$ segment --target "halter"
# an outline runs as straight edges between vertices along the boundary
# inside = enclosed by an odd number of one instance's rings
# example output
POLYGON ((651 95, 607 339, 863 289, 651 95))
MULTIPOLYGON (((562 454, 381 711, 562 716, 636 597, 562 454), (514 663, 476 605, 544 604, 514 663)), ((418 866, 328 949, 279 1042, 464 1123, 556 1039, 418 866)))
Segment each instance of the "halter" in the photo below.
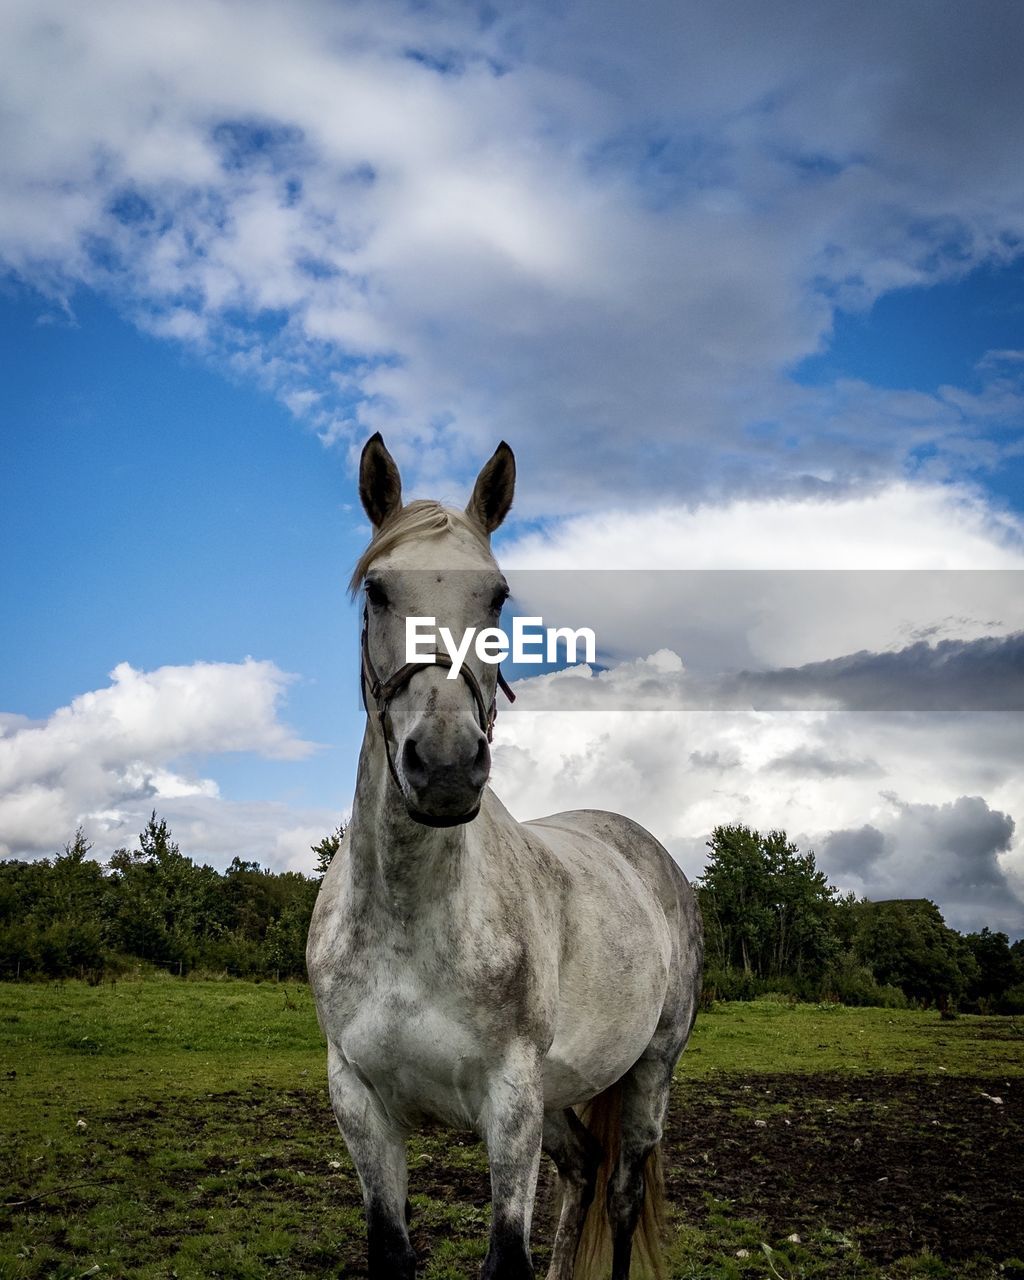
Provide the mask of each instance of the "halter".
MULTIPOLYGON (((437 652, 432 659, 424 659, 404 664, 385 680, 381 680, 374 667, 369 653, 368 630, 368 612, 364 609, 361 639, 361 690, 364 708, 370 714, 366 693, 368 687, 375 706, 384 741, 386 757, 391 775, 401 790, 401 783, 392 757, 387 725, 387 719, 390 702, 411 680, 420 669, 438 666, 452 668, 454 663, 448 654, 437 652)), ((493 730, 497 715, 497 692, 488 707, 478 680, 467 664, 463 663, 459 671, 472 693, 478 716, 478 722, 489 744, 493 738, 493 730)), ((510 702, 514 702, 516 696, 498 667, 497 683, 510 702)))

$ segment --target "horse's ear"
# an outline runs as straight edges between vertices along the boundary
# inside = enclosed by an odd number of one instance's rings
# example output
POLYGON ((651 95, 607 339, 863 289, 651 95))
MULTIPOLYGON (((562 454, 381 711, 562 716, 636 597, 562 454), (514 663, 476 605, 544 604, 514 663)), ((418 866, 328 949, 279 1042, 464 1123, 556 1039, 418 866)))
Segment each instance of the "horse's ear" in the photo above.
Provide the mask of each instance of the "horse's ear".
POLYGON ((402 507, 401 480, 397 465, 384 444, 381 434, 377 432, 366 443, 361 454, 359 474, 359 491, 362 504, 374 528, 379 529, 384 522, 402 507))
POLYGON ((512 504, 514 492, 516 469, 514 454, 508 444, 502 441, 479 474, 466 513, 484 528, 488 535, 498 528, 505 518, 512 504))

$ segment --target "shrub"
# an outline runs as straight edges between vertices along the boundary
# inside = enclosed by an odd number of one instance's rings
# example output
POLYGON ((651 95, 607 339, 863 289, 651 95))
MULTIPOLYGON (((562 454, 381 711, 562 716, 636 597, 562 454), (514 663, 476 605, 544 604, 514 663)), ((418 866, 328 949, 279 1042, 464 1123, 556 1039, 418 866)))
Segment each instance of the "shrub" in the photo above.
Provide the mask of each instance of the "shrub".
POLYGON ((1006 990, 995 1002, 995 1012, 1002 1014, 1015 1015, 1024 1014, 1024 982, 1006 990))

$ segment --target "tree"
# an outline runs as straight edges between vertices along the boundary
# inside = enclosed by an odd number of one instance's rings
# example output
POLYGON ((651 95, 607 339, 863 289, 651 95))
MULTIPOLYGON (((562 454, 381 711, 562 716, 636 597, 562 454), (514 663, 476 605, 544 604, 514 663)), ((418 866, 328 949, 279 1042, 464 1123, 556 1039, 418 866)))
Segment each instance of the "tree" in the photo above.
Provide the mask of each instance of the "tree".
POLYGON ((987 926, 979 932, 965 935, 963 940, 973 956, 978 971, 977 975, 969 985, 967 995, 974 1000, 982 999, 988 1001, 1000 998, 1015 983, 1017 975, 1014 957, 1010 947, 1008 936, 1004 933, 991 931, 987 926))
POLYGON ((253 861, 236 856, 224 875, 183 855, 164 820, 152 813, 134 849, 117 849, 105 870, 90 855, 90 845, 82 830, 53 858, 30 863, 0 860, 0 977, 91 975, 122 968, 129 957, 184 973, 198 966, 239 975, 304 976, 305 940, 320 879, 295 872, 272 873, 253 861))
POLYGON ((65 844, 61 852, 55 855, 50 879, 51 911, 55 918, 76 923, 96 921, 99 915, 104 886, 102 870, 99 864, 88 856, 92 847, 80 825, 76 830, 73 840, 65 844))
POLYGON ((859 959, 871 968, 877 982, 898 986, 910 998, 926 1004, 934 1003, 942 1007, 959 1001, 978 972, 971 950, 958 933, 947 927, 937 905, 926 899, 867 902, 861 903, 861 921, 855 944, 859 959))
POLYGON ((196 964, 202 940, 218 927, 218 884, 220 877, 209 866, 198 866, 180 851, 164 819, 158 820, 155 811, 140 835, 138 851, 118 850, 110 860, 116 886, 113 936, 119 950, 183 972, 196 964))
POLYGON ((744 974, 763 979, 790 974, 800 976, 819 974, 836 948, 832 925, 837 903, 837 893, 816 865, 813 852, 802 854, 784 831, 772 830, 765 835, 742 825, 716 826, 707 845, 711 851, 705 871, 697 882, 707 937, 711 966, 741 969, 744 974))
POLYGON ((339 824, 335 831, 329 835, 325 836, 316 844, 310 847, 316 858, 316 876, 321 883, 334 857, 338 851, 345 833, 344 824, 339 824))

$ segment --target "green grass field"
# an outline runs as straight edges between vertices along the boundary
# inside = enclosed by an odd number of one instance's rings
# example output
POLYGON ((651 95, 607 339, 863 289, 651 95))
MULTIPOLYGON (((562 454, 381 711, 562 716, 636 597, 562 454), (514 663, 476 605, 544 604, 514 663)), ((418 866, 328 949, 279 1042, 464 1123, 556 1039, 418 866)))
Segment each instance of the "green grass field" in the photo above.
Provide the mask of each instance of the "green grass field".
MULTIPOLYGON (((0 1087, 2 1091, 0 1278, 283 1276, 363 1274, 363 1226, 357 1183, 329 1111, 323 1047, 308 988, 298 985, 164 979, 106 984, 0 985, 0 1087)), ((1024 1202, 1019 1164, 1024 1134, 1024 1022, 1001 1018, 940 1019, 936 1013, 821 1007, 766 1000, 720 1006, 701 1016, 681 1065, 667 1143, 672 1275, 680 1277, 784 1277, 1024 1276, 1024 1202)), ((414 1242, 428 1280, 474 1275, 483 1255, 488 1215, 486 1160, 473 1138, 437 1129, 413 1138, 410 1149, 414 1242)), ((539 1265, 547 1262, 553 1179, 544 1171, 533 1242, 539 1265)))

